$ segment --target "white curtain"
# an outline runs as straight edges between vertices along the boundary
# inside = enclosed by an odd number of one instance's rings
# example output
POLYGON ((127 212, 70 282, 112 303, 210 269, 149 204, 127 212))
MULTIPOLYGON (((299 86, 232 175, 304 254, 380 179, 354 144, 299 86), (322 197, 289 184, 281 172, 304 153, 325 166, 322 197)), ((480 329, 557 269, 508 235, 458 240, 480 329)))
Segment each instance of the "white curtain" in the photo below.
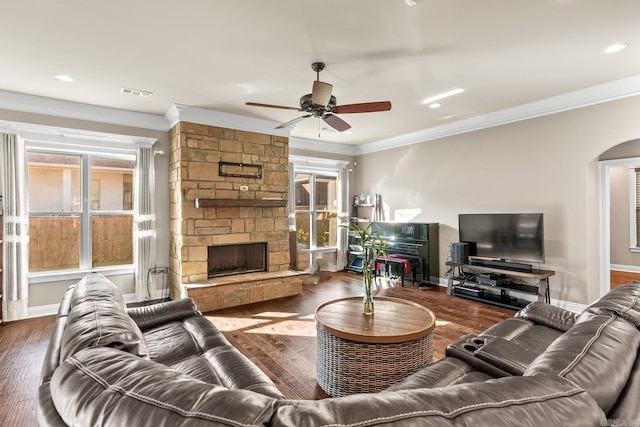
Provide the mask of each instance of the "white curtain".
POLYGON ((135 214, 134 237, 135 291, 137 301, 149 300, 155 297, 155 280, 151 280, 152 270, 155 266, 156 250, 156 227, 154 199, 155 191, 154 155, 151 147, 139 147, 137 155, 136 170, 136 181, 134 205, 135 214))
POLYGON ((2 279, 3 295, 2 308, 4 320, 9 321, 17 320, 26 318, 28 313, 28 245, 29 241, 28 230, 29 225, 27 187, 27 175, 26 148, 23 138, 17 135, 2 133, 2 149, 0 153, 0 162, 3 171, 2 180, 3 207, 4 211, 3 244, 3 264, 2 279))
POLYGON ((338 175, 338 182, 339 186, 338 195, 338 232, 337 257, 336 266, 337 270, 342 270, 347 266, 348 250, 348 228, 350 221, 351 199, 349 193, 349 174, 347 168, 343 166, 339 168, 338 175))

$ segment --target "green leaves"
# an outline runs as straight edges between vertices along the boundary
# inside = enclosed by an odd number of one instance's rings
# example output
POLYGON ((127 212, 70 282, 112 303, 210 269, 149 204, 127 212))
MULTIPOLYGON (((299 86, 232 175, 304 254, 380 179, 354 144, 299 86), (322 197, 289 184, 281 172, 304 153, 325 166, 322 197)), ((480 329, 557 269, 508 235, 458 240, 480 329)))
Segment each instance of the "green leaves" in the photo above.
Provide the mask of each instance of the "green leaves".
POLYGON ((373 223, 369 223, 364 229, 359 224, 355 223, 349 226, 349 230, 353 232, 359 243, 363 249, 363 274, 365 274, 365 282, 367 273, 370 276, 374 268, 374 264, 377 257, 386 256, 386 244, 379 232, 372 229, 373 223))

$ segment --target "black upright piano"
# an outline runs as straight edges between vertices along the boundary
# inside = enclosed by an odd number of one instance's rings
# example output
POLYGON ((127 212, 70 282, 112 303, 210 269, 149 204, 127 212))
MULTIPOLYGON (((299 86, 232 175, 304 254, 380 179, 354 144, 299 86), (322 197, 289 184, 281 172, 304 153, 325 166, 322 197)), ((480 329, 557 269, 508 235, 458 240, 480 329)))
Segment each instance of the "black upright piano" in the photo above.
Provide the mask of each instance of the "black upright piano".
POLYGON ((439 252, 438 223, 407 223, 385 222, 374 222, 372 226, 372 231, 378 232, 385 242, 387 254, 401 254, 415 256, 419 257, 418 280, 423 284, 439 284, 439 252))

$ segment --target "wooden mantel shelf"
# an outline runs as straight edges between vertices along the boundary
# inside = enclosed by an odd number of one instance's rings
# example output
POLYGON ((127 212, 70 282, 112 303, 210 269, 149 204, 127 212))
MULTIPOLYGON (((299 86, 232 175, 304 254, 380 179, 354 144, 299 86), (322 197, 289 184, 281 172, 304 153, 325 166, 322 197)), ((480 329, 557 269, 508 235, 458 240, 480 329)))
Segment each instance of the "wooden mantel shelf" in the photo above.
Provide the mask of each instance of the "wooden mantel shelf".
POLYGON ((282 199, 210 199, 196 198, 194 202, 196 208, 213 207, 287 207, 287 201, 282 199))

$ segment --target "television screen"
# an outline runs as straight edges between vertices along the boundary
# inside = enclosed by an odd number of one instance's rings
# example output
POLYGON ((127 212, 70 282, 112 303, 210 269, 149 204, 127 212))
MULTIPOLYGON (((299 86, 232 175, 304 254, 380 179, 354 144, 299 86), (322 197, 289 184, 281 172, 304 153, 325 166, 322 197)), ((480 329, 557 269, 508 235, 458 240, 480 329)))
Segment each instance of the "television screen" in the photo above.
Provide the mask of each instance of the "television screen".
POLYGON ((477 257, 507 260, 537 262, 544 263, 544 245, 543 214, 539 213, 511 214, 459 214, 459 236, 460 242, 474 242, 477 257))

